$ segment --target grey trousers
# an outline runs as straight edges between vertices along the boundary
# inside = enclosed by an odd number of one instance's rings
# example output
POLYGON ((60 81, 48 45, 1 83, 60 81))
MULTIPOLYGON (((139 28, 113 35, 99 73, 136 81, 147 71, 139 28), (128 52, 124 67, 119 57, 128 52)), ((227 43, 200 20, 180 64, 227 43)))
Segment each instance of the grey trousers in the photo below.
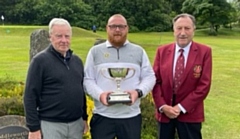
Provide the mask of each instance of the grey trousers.
POLYGON ((41 128, 43 139, 82 139, 84 128, 84 123, 82 118, 81 118, 77 120, 72 122, 67 123, 53 122, 45 121, 41 120, 41 128))

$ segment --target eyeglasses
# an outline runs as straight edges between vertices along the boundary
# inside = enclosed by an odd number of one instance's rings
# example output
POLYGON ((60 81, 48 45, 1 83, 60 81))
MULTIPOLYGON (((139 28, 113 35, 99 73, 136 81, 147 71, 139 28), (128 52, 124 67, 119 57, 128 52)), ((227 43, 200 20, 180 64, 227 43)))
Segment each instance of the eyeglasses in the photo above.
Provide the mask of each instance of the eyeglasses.
POLYGON ((119 30, 123 30, 128 26, 126 25, 117 25, 113 24, 115 25, 108 25, 108 27, 112 30, 116 30, 118 27, 119 30))

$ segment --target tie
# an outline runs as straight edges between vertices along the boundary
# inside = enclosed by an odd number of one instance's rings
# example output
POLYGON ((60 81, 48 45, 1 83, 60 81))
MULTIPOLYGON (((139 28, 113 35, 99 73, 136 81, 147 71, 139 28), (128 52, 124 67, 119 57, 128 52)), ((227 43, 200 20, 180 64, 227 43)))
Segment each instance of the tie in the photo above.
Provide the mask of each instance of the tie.
POLYGON ((181 79, 183 74, 184 68, 184 57, 183 53, 184 51, 185 50, 181 49, 179 50, 180 54, 177 60, 175 68, 174 83, 174 93, 177 93, 177 91, 181 83, 181 79))

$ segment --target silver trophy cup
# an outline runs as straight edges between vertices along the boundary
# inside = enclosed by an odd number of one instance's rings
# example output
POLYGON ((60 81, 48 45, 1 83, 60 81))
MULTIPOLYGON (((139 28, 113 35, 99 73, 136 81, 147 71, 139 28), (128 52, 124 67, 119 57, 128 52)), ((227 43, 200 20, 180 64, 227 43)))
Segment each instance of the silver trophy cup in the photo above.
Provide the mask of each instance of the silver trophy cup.
POLYGON ((129 94, 127 92, 123 91, 120 89, 120 85, 122 81, 132 77, 135 73, 135 70, 131 68, 107 68, 107 73, 108 71, 109 76, 104 75, 104 77, 115 80, 116 81, 117 89, 110 94, 108 96, 107 101, 109 104, 124 103, 131 103, 131 99, 129 94), (131 75, 127 76, 130 72, 132 70, 131 75))

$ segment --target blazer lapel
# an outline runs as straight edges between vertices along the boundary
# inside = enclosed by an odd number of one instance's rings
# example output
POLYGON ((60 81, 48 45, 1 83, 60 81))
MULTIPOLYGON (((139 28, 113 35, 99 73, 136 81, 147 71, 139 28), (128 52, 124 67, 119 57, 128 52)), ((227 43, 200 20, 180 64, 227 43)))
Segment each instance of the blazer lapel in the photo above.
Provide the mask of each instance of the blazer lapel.
POLYGON ((192 65, 194 65, 194 62, 197 56, 198 50, 198 49, 194 42, 192 42, 192 45, 189 52, 187 62, 186 67, 183 74, 182 83, 183 83, 187 76, 190 71, 190 70, 194 70, 192 68, 192 65))
POLYGON ((168 66, 166 67, 169 67, 167 74, 168 72, 168 75, 171 87, 173 87, 173 62, 174 54, 175 50, 174 52, 175 48, 175 43, 173 43, 169 48, 167 55, 167 56, 169 59, 168 66))

